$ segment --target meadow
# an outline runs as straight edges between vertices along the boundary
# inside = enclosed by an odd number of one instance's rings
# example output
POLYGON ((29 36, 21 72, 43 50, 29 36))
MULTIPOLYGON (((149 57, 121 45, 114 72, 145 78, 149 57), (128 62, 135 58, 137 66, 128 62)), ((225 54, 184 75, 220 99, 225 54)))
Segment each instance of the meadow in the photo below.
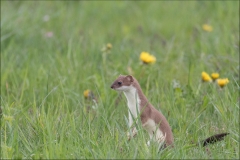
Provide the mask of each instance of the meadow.
POLYGON ((148 2, 142 1, 36 1, 1 1, 1 128, 1 159, 15 158, 34 159, 83 159, 178 159, 239 159, 239 1, 152 1, 148 2), (138 135, 130 141, 127 140, 128 125, 127 121, 128 111, 125 97, 110 88, 111 83, 121 74, 126 75, 131 73, 139 82, 143 91, 151 103, 166 116, 173 131, 176 147, 158 152, 158 145, 154 143, 148 148, 146 144, 149 139, 147 132, 138 125, 138 135), (191 145, 209 136, 224 132, 230 133, 223 141, 204 147, 191 145), (219 73, 221 78, 228 78, 229 83, 223 87, 219 87, 216 82, 203 82, 201 76, 202 71, 209 73, 219 73), (144 64, 139 58, 142 51, 148 52, 156 57, 156 62, 152 64, 144 64), (84 96, 87 90, 91 91, 84 96), (207 24, 207 28, 202 27, 207 24))

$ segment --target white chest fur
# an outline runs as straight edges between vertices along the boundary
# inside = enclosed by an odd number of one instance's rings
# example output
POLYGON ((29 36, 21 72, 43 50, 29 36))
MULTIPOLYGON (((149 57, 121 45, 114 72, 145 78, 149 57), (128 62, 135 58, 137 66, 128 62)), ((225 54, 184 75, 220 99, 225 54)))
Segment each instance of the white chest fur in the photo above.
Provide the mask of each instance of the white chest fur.
POLYGON ((128 107, 130 113, 128 113, 134 117, 132 118, 136 118, 138 113, 139 113, 140 101, 139 96, 138 96, 136 88, 135 88, 132 86, 130 86, 130 89, 126 91, 124 91, 124 93, 127 99, 127 103, 128 107))
POLYGON ((138 95, 137 92, 136 88, 132 86, 130 86, 127 91, 126 89, 124 92, 125 97, 126 95, 128 108, 129 123, 129 127, 131 127, 133 123, 135 117, 136 119, 137 117, 137 116, 140 112, 139 113, 140 103, 141 100, 140 100, 138 95))
MULTIPOLYGON (((140 103, 141 101, 137 93, 137 89, 136 88, 132 86, 127 86, 129 87, 121 87, 121 91, 123 91, 127 99, 127 103, 129 111, 129 127, 132 127, 134 120, 138 116, 140 108, 140 103)), ((150 138, 150 139, 154 139, 156 141, 160 143, 162 143, 164 142, 166 137, 160 129, 158 124, 156 124, 154 120, 150 118, 143 124, 142 123, 143 128, 147 130, 149 134, 150 138)), ((137 132, 136 127, 134 127, 132 131, 132 136, 134 136, 137 132)), ((150 144, 150 142, 147 143, 150 144)))

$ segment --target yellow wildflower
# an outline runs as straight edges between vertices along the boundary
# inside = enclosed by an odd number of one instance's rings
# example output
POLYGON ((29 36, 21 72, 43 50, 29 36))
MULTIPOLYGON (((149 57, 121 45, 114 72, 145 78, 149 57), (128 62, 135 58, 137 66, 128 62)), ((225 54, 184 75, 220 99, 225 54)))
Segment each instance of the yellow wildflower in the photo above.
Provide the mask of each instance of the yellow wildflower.
POLYGON ((207 82, 211 82, 212 80, 210 76, 208 76, 210 75, 205 72, 202 72, 202 80, 207 82))
POLYGON ((84 91, 84 97, 87 98, 90 96, 91 91, 88 89, 84 91))
POLYGON ((211 76, 214 81, 219 78, 219 74, 217 73, 212 73, 211 76))
POLYGON ((102 52, 109 53, 112 48, 112 44, 111 43, 107 43, 101 50, 102 52))
POLYGON ((112 44, 110 43, 109 42, 106 46, 107 49, 111 49, 112 48, 112 44))
POLYGON ((156 60, 155 56, 152 55, 147 52, 141 52, 140 57, 140 58, 142 61, 143 62, 147 64, 150 63, 154 63, 156 60))
POLYGON ((226 79, 218 79, 217 82, 219 86, 223 88, 225 85, 229 83, 229 82, 228 78, 224 78, 226 79))
POLYGON ((207 24, 203 24, 205 25, 202 25, 202 29, 205 31, 210 32, 213 30, 213 27, 207 24))

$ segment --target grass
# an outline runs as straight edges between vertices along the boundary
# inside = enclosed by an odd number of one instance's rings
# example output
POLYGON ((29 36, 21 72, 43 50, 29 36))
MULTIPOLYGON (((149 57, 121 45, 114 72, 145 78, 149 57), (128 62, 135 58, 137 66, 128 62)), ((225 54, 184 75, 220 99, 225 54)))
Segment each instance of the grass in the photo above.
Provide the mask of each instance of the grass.
POLYGON ((27 1, 1 1, 1 149, 1 158, 24 158, 47 159, 69 158, 124 159, 128 158, 157 159, 206 159, 239 159, 239 16, 239 1, 202 1, 175 2, 159 1, 145 2, 141 1, 107 2, 83 1, 79 2, 27 1), (147 148, 148 134, 139 126, 138 136, 127 142, 127 109, 125 97, 119 98, 118 93, 110 89, 111 84, 119 74, 132 74, 137 78, 144 92, 154 106, 166 116, 172 128, 175 139, 175 148, 158 152, 156 143, 147 148), (222 89, 214 83, 201 83, 201 71, 220 73, 221 77, 230 79, 230 83, 222 89), (224 140, 208 147, 190 147, 192 143, 221 132, 227 132, 231 133, 224 140), (144 65, 140 63, 139 56, 142 51, 148 51, 156 57, 157 61, 152 65, 144 65), (96 103, 90 99, 85 99, 83 93, 85 89, 90 89, 97 99, 96 103), (105 55, 100 49, 109 42, 112 46, 111 53, 105 55), (201 28, 204 23, 213 26, 213 32, 207 32, 201 28), (178 84, 177 88, 172 84, 178 84))

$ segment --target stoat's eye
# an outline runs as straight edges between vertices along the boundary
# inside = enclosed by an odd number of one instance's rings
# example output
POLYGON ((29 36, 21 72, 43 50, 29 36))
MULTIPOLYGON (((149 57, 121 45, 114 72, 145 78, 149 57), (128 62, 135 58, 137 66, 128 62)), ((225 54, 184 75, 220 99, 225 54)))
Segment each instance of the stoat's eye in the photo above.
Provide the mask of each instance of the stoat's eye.
POLYGON ((122 81, 121 83, 119 80, 118 85, 122 85, 122 81))

